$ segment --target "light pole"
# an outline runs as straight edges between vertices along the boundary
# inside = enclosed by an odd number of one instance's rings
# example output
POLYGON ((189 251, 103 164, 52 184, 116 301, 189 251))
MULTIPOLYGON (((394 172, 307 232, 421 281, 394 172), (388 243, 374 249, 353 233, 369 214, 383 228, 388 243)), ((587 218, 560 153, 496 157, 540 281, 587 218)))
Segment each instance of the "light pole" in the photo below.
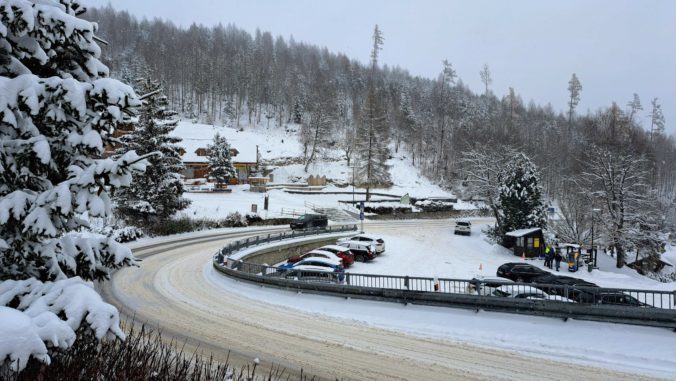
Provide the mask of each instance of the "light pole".
POLYGON ((594 223, 595 219, 594 217, 596 212, 601 211, 601 209, 597 208, 592 208, 592 216, 591 237, 591 251, 590 255, 593 256, 593 267, 597 269, 597 252, 594 247, 594 223))
POLYGON ((353 206, 355 206, 355 171, 356 167, 357 166, 353 165, 348 168, 352 168, 352 188, 353 202, 353 206))

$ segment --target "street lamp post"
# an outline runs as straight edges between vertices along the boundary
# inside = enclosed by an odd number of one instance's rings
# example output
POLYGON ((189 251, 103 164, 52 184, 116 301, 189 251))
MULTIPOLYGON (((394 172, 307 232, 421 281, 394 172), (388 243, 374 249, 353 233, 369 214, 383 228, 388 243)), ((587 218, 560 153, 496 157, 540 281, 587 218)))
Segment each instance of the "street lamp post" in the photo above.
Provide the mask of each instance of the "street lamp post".
POLYGON ((352 168, 352 188, 353 202, 353 206, 355 206, 355 170, 356 166, 354 165, 353 165, 349 167, 352 168))
POLYGON ((594 243, 594 224, 595 220, 594 215, 595 217, 595 212, 597 212, 601 210, 598 208, 592 208, 592 215, 591 236, 591 254, 589 255, 593 256, 593 267, 597 269, 597 251, 595 250, 594 243))

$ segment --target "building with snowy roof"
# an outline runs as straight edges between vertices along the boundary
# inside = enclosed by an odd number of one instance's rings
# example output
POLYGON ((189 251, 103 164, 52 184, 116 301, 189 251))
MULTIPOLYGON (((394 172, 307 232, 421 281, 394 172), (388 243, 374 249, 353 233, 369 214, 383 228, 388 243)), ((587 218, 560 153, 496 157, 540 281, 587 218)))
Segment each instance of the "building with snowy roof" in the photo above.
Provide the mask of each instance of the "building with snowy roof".
POLYGON ((507 232, 503 238, 503 247, 511 248, 515 256, 524 256, 527 258, 532 258, 544 255, 544 245, 545 247, 543 232, 541 228, 526 228, 528 229, 523 229, 507 232))

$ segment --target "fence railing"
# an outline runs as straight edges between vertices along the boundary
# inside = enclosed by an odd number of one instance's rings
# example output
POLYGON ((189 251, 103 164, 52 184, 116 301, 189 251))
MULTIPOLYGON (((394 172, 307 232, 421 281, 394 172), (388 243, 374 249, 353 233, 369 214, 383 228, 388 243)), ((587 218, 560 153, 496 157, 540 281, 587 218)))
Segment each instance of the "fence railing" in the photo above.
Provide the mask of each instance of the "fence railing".
POLYGON ((245 258, 256 255, 256 251, 251 251, 239 257, 234 255, 244 249, 271 242, 330 233, 339 233, 357 230, 357 225, 343 225, 322 229, 291 231, 252 237, 232 242, 217 253, 213 259, 213 265, 219 271, 229 276, 252 282, 271 285, 277 287, 338 295, 402 302, 439 305, 566 318, 570 317, 587 320, 676 328, 676 291, 645 290, 624 288, 608 288, 551 284, 498 282, 492 281, 388 275, 354 273, 349 272, 314 271, 299 269, 283 269, 273 266, 248 262, 245 258))
POLYGON ((296 230, 285 231, 280 233, 254 236, 239 240, 233 241, 221 249, 214 257, 215 262, 222 263, 232 254, 246 248, 273 242, 324 234, 348 232, 357 230, 357 225, 340 225, 336 226, 330 226, 323 228, 296 230))
POLYGON ((507 283, 497 286, 494 281, 486 282, 481 280, 451 279, 390 275, 364 274, 347 272, 327 277, 326 272, 312 271, 292 272, 272 266, 256 264, 240 261, 232 261, 228 267, 235 270, 258 276, 274 277, 299 282, 310 282, 315 283, 319 281, 336 284, 343 287, 364 288, 373 288, 404 291, 429 292, 477 296, 491 298, 499 297, 565 303, 600 304, 628 307, 668 309, 676 311, 676 292, 619 288, 609 288, 531 283, 507 283))

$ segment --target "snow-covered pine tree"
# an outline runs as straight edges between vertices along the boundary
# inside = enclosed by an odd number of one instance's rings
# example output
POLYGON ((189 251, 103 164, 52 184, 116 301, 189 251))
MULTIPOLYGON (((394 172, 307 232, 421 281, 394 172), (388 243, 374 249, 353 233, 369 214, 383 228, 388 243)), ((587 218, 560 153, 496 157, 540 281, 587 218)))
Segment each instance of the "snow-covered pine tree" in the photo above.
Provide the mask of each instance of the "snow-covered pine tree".
POLYGON ((209 163, 209 175, 215 179, 217 187, 223 184, 227 184, 231 178, 238 176, 236 170, 232 162, 230 145, 225 138, 218 134, 216 134, 211 145, 207 146, 207 155, 209 163))
POLYGON ((156 223, 168 219, 177 211, 189 206, 189 200, 182 197, 184 190, 180 175, 184 167, 181 159, 179 143, 181 138, 169 135, 179 122, 175 112, 169 109, 166 96, 162 93, 160 84, 151 78, 150 70, 145 70, 145 76, 137 80, 136 90, 138 94, 155 94, 145 98, 139 112, 138 121, 133 126, 133 131, 120 138, 122 145, 116 153, 120 154, 132 150, 141 155, 157 153, 148 159, 149 165, 145 173, 135 175, 132 185, 117 192, 115 196, 118 211, 129 219, 141 219, 145 223, 156 223))
POLYGON ((525 228, 537 227, 546 228, 547 221, 542 189, 539 183, 539 175, 535 166, 525 154, 519 153, 508 163, 500 178, 499 200, 501 216, 499 230, 501 235, 509 231, 525 228))
POLYGON ((385 114, 381 104, 377 98, 375 91, 369 91, 366 101, 362 110, 362 119, 358 125, 356 133, 356 147, 355 151, 356 157, 355 165, 356 165, 357 184, 367 188, 366 199, 370 199, 370 189, 374 187, 391 185, 391 180, 387 161, 390 155, 389 151, 386 131, 387 127, 385 114))
POLYGON ((391 180, 387 161, 390 155, 388 145, 388 128, 386 116, 386 111, 376 88, 376 73, 378 52, 382 49, 383 39, 382 33, 376 24, 373 36, 373 46, 371 54, 371 70, 366 100, 361 111, 361 119, 357 126, 355 154, 356 158, 354 165, 356 166, 357 184, 366 187, 366 200, 370 200, 370 188, 377 186, 391 186, 391 180))
POLYGON ((110 237, 89 233, 86 217, 105 217, 111 210, 109 190, 130 185, 133 172, 145 169, 146 161, 132 151, 116 159, 102 158, 105 145, 111 143, 111 132, 141 104, 132 88, 108 77, 108 68, 99 61, 100 49, 95 40, 96 24, 77 18, 84 10, 77 0, 5 0, 0 3, 0 134, 0 302, 0 317, 5 333, 20 335, 20 340, 3 340, 3 352, 10 355, 13 369, 21 369, 30 355, 48 363, 48 352, 43 342, 49 341, 53 346, 66 348, 73 344, 76 331, 85 320, 100 339, 109 332, 122 337, 117 310, 102 301, 93 288, 81 280, 106 279, 112 270, 137 263, 131 251, 110 237), (30 347, 24 346, 26 340, 32 340, 30 347), (40 334, 27 337, 31 332, 40 334))

